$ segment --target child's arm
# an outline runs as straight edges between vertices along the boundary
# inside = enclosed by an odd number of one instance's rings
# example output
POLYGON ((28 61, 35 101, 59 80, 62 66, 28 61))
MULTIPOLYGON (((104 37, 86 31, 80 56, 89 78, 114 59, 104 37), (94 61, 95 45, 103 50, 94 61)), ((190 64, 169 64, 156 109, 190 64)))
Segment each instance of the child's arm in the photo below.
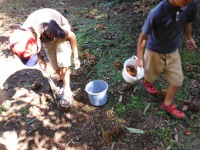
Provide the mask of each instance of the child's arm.
POLYGON ((66 39, 69 40, 73 53, 74 57, 74 60, 75 68, 79 68, 80 67, 80 63, 78 53, 78 48, 77 43, 76 36, 72 31, 68 31, 67 33, 66 31, 66 39))
POLYGON ((137 58, 138 56, 137 66, 142 67, 143 67, 143 54, 144 48, 146 44, 147 35, 145 33, 141 32, 138 39, 137 48, 137 58))
POLYGON ((41 69, 44 70, 45 70, 47 65, 45 61, 43 59, 40 53, 41 52, 37 53, 38 58, 38 62, 40 66, 41 69))
POLYGON ((189 50, 193 50, 193 49, 197 48, 196 44, 193 38, 192 37, 192 24, 193 23, 190 22, 186 23, 185 28, 185 33, 186 45, 189 50))

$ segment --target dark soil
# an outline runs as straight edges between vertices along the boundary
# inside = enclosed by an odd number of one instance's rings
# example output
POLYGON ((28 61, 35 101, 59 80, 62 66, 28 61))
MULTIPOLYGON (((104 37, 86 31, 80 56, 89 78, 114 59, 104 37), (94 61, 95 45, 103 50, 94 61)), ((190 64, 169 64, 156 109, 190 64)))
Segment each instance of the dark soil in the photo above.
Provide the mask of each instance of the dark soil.
MULTIPOLYGON (((148 111, 148 115, 134 108, 126 109, 125 112, 117 113, 117 108, 118 98, 122 95, 124 100, 120 103, 120 108, 131 102, 131 95, 138 93, 143 95, 145 103, 152 102, 156 103, 152 105, 160 105, 160 99, 164 95, 152 96, 146 94, 141 86, 140 81, 135 86, 130 86, 121 81, 113 87, 109 87, 108 94, 108 102, 106 105, 99 107, 92 106, 84 89, 87 83, 91 81, 85 74, 86 65, 77 71, 72 70, 71 78, 73 95, 74 97, 72 106, 68 109, 64 109, 59 106, 57 99, 54 99, 47 78, 44 73, 40 70, 38 66, 34 68, 27 68, 23 66, 12 64, 18 64, 19 60, 9 50, 7 46, 7 40, 14 27, 18 23, 17 19, 22 18, 23 22, 27 16, 31 12, 42 7, 50 7, 55 8, 67 16, 74 13, 68 14, 70 9, 75 9, 77 13, 83 9, 87 10, 89 7, 94 6, 99 9, 107 9, 103 6, 109 2, 88 0, 90 1, 79 0, 47 1, 31 0, 22 5, 27 9, 19 9, 18 5, 11 1, 0 1, 0 9, 5 12, 4 16, 0 16, 0 20, 5 21, 1 25, 1 34, 0 41, 1 45, 0 49, 1 59, 0 63, 1 75, 1 81, 0 102, 5 105, 1 107, 0 122, 0 150, 9 149, 31 149, 29 150, 38 149, 83 150, 89 149, 93 150, 105 150, 109 149, 118 150, 153 150, 170 149, 169 145, 164 145, 165 136, 162 140, 157 137, 156 129, 171 127, 173 118, 167 115, 155 115, 160 111, 158 107, 151 107, 148 111), (130 133, 125 127, 135 128, 143 130, 145 134, 130 133), (11 4, 13 4, 6 11, 5 7, 11 4), (14 22, 8 18, 17 20, 14 22), (143 92, 138 92, 140 90, 143 92)), ((185 64, 184 69, 185 73, 191 73, 191 70, 196 68, 195 74, 191 74, 190 95, 190 99, 178 102, 178 106, 181 110, 185 106, 189 107, 185 112, 194 118, 199 118, 199 103, 193 103, 192 100, 199 101, 200 96, 199 66, 194 64, 185 64)), ((143 8, 149 6, 146 4, 140 9, 140 3, 134 6, 132 2, 124 5, 126 9, 117 4, 113 9, 106 10, 111 14, 121 13, 124 20, 131 19, 126 16, 133 15, 132 10, 137 8, 141 13, 143 8)), ((187 120, 186 123, 182 122, 175 127, 173 137, 170 137, 173 142, 177 144, 177 139, 175 135, 179 135, 179 137, 184 137, 183 132, 188 126, 187 120)), ((142 18, 135 27, 137 27, 136 31, 139 35, 140 28, 150 7, 149 7, 143 15, 139 13, 135 18, 142 18)), ((58 87, 62 87, 62 82, 56 74, 51 70, 51 74, 54 81, 58 87)), ((178 144, 182 144, 192 142, 185 138, 180 138, 178 144)), ((200 138, 200 135, 193 133, 190 139, 195 138, 200 138)), ((74 26, 76 24, 74 18, 69 18, 74 26)), ((48 63, 44 50, 42 54, 48 63)), ((197 149, 200 145, 197 144, 192 148, 197 149)), ((99 60, 99 56, 97 54, 95 62, 99 60)), ((153 5, 154 1, 148 1, 153 5)), ((79 16, 84 18, 85 14, 79 16)), ((123 22, 126 28, 126 21, 123 22)))

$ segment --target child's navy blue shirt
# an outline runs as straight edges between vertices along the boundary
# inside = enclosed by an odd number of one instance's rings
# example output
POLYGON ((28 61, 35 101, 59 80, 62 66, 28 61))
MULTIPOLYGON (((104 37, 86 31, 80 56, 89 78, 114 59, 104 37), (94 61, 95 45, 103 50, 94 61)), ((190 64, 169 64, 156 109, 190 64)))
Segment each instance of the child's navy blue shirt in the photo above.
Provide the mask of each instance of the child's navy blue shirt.
POLYGON ((155 8, 151 10, 146 20, 142 29, 142 33, 143 32, 148 35, 148 38, 146 48, 153 51, 160 53, 170 53, 174 51, 178 48, 183 31, 186 24, 186 22, 191 22, 197 19, 197 4, 196 0, 193 0, 190 4, 183 8, 177 7, 175 7, 168 2, 168 0, 164 0, 158 4, 155 8))

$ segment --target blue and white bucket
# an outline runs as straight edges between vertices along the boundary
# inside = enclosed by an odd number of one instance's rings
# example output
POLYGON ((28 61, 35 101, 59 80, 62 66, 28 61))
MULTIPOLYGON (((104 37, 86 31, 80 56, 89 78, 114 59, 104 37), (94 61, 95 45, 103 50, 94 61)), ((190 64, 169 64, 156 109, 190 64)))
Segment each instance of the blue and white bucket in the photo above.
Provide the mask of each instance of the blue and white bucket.
POLYGON ((97 106, 101 106, 107 103, 107 95, 108 85, 105 81, 101 80, 96 80, 92 81, 87 84, 85 89, 88 95, 90 101, 92 105, 97 106))

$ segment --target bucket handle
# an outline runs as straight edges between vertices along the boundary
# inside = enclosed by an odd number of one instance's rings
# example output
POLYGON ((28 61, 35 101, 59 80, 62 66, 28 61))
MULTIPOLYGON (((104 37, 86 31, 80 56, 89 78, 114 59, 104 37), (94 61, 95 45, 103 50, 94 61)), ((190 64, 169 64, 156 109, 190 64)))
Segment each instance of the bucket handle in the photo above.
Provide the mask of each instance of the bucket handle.
MULTIPOLYGON (((142 71, 142 68, 138 66, 137 67, 137 71, 140 72, 142 71)), ((130 58, 137 60, 138 60, 137 56, 134 55, 130 58)), ((143 77, 138 77, 139 76, 136 77, 138 81, 140 79, 143 77)), ((143 75, 142 74, 142 76, 143 76, 143 75)))
POLYGON ((137 60, 138 60, 137 56, 134 55, 130 58, 137 60))

